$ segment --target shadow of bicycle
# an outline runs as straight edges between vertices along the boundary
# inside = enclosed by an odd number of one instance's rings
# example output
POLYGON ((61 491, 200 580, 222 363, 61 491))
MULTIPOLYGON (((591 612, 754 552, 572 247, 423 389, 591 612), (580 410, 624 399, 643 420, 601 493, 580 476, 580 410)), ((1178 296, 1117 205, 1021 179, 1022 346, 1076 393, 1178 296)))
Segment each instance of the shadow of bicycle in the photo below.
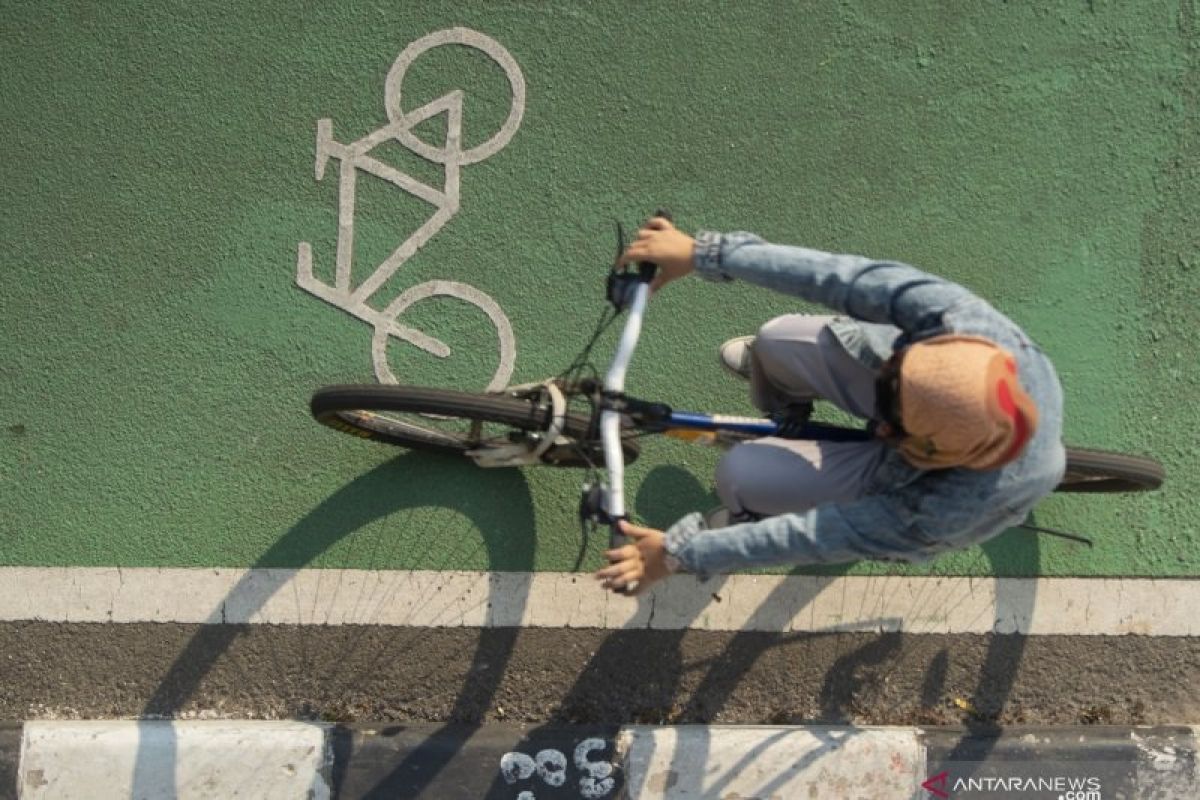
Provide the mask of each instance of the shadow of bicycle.
MULTIPOLYGON (((487 562, 494 571, 527 571, 533 568, 535 546, 533 505, 523 474, 515 470, 480 471, 460 459, 422 453, 402 455, 372 469, 326 498, 268 549, 176 657, 140 713, 141 718, 178 718, 209 672, 237 638, 247 632, 246 624, 221 624, 222 608, 236 601, 246 619, 262 609, 289 584, 292 573, 373 522, 404 510, 429 507, 451 509, 467 515, 481 533, 487 562), (496 498, 496 502, 467 501, 461 488, 466 479, 476 488, 475 498, 496 498), (263 569, 274 568, 265 580, 263 569)), ((516 641, 518 628, 481 628, 469 671, 470 685, 465 685, 447 716, 450 721, 473 718, 481 694, 486 700, 494 695, 516 641)), ((161 785, 163 770, 174 770, 175 748, 161 743, 153 753, 140 747, 134 768, 134 796, 144 796, 138 789, 161 785)), ((371 646, 371 657, 354 665, 354 669, 364 674, 386 659, 403 658, 416 643, 399 637, 388 647, 371 646)), ((416 751, 399 768, 417 767, 421 774, 435 775, 450 754, 416 751)), ((345 626, 340 644, 348 655, 357 653, 368 632, 364 626, 345 626)), ((510 601, 523 606, 528 598, 516 595, 510 601)), ((368 600, 374 603, 388 602, 386 595, 368 600)))

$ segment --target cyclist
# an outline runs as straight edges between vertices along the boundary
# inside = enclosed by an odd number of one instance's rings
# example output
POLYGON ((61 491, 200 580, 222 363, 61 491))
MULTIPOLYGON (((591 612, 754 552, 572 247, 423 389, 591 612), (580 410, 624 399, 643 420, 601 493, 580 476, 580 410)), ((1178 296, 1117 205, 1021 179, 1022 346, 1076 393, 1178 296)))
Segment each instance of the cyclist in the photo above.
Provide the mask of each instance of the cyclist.
POLYGON ((815 398, 823 398, 870 422, 876 438, 859 442, 830 442, 770 437, 738 445, 723 456, 715 477, 722 508, 707 515, 692 512, 663 532, 622 522, 631 543, 605 553, 610 564, 596 573, 605 588, 619 589, 635 582, 639 591, 678 570, 704 575, 769 564, 842 563, 864 559, 922 561, 948 550, 977 544, 1025 520, 1035 503, 1055 488, 1065 469, 1061 388, 1051 362, 1016 324, 961 286, 900 263, 772 244, 748 233, 687 235, 662 218, 648 220, 620 262, 650 261, 659 265, 652 291, 691 273, 716 282, 741 280, 828 306, 839 316, 786 315, 765 323, 754 337, 738 337, 721 346, 720 361, 749 382, 752 403, 787 426, 804 422, 815 398))

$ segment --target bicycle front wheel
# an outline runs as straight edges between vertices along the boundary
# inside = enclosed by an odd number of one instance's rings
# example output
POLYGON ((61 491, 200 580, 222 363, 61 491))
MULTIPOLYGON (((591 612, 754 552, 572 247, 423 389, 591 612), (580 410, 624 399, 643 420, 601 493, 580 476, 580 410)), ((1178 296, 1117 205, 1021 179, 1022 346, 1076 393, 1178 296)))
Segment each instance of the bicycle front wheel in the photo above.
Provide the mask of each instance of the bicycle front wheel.
MULTIPOLYGON (((481 394, 415 386, 366 384, 328 386, 315 391, 310 402, 311 413, 316 420, 334 429, 360 437, 402 447, 464 455, 469 451, 507 444, 533 442, 533 438, 548 429, 553 413, 548 403, 531 397, 500 394, 481 394)), ((568 412, 560 438, 542 455, 542 462, 548 465, 570 467, 604 466, 602 445, 598 439, 589 435, 589 418, 568 412)), ((636 442, 626 438, 621 442, 626 464, 636 460, 639 452, 636 442)))
POLYGON ((1066 471, 1055 492, 1132 492, 1153 490, 1161 486, 1166 474, 1161 464, 1150 458, 1113 452, 1067 447, 1066 471))

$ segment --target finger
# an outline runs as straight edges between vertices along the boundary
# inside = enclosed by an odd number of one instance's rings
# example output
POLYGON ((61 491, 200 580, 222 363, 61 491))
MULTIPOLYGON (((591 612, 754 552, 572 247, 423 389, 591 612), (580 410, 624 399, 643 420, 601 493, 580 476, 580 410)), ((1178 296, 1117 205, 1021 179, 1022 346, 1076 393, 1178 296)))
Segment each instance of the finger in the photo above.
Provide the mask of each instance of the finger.
POLYGON ((669 230, 673 227, 672 223, 665 218, 661 217, 653 217, 646 222, 644 228, 648 228, 657 231, 669 230))
POLYGON ((635 525, 624 520, 619 521, 619 529, 626 535, 636 539, 641 539, 655 532, 653 529, 635 525))
POLYGON ((645 248, 639 246, 640 243, 635 242, 622 253, 618 258, 616 264, 619 268, 625 266, 632 262, 642 259, 645 254, 645 248))
POLYGON ((608 587, 618 589, 623 588, 631 584, 640 582, 642 571, 638 569, 625 572, 611 578, 605 582, 608 587))
POLYGON ((596 571, 595 578, 605 584, 607 584, 613 579, 621 575, 622 573, 619 565, 615 566, 609 567, 596 571))
POLYGON ((644 240, 638 240, 631 244, 626 250, 626 254, 632 257, 644 257, 648 255, 650 251, 650 247, 648 242, 644 240))
POLYGON ((616 548, 605 551, 604 555, 612 564, 631 559, 639 559, 640 555, 637 549, 634 545, 626 545, 619 548, 616 548))
POLYGON ((631 260, 635 258, 643 257, 648 254, 649 248, 648 243, 644 240, 638 240, 630 244, 622 256, 627 260, 631 260))
POLYGON ((639 576, 645 571, 640 561, 631 559, 603 568, 595 573, 597 579, 606 582, 620 578, 628 579, 639 576))
POLYGON ((597 570, 595 574, 597 578, 610 578, 619 575, 632 569, 641 569, 641 559, 635 555, 634 557, 615 561, 597 570))

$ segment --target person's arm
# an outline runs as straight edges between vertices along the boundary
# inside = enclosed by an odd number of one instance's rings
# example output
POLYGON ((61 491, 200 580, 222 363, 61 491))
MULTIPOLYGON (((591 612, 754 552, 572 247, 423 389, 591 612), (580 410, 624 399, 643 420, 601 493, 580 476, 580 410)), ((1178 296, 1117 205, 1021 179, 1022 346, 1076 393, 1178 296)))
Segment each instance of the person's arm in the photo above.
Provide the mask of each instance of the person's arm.
POLYGON ((1062 466, 1047 473, 1040 485, 1031 484, 1001 500, 994 494, 996 474, 961 471, 942 473, 933 481, 928 476, 917 483, 846 502, 825 504, 803 513, 785 514, 760 520, 708 530, 700 513, 688 514, 664 532, 622 524, 634 543, 605 553, 610 563, 596 574, 608 589, 636 581, 643 583, 638 592, 675 571, 694 573, 702 578, 747 568, 777 565, 839 564, 865 560, 925 561, 946 550, 978 543, 1023 520, 1035 502, 1057 484, 1062 466))
POLYGON ((874 260, 860 256, 832 254, 801 247, 770 244, 754 234, 701 232, 694 239, 663 218, 653 218, 639 231, 638 236, 619 260, 623 264, 644 260, 659 264, 660 270, 652 285, 653 291, 694 271, 701 277, 719 282, 739 279, 827 306, 840 313, 869 322, 889 323, 909 333, 941 326, 941 314, 962 302, 979 299, 964 287, 899 262, 874 260))
POLYGON ((704 576, 754 567, 787 564, 835 564, 874 559, 911 559, 921 549, 922 541, 913 538, 914 526, 902 507, 881 494, 846 503, 827 504, 802 513, 786 514, 712 530, 706 529, 700 514, 688 514, 665 531, 664 546, 668 554, 677 559, 682 570, 704 576))
POLYGON ((700 232, 695 239, 693 262, 697 276, 716 281, 741 280, 818 303, 846 315, 869 322, 890 323, 908 333, 939 326, 942 313, 962 302, 977 299, 971 292, 959 285, 899 262, 874 260, 860 256, 832 254, 801 247, 771 244, 752 234, 700 232))

